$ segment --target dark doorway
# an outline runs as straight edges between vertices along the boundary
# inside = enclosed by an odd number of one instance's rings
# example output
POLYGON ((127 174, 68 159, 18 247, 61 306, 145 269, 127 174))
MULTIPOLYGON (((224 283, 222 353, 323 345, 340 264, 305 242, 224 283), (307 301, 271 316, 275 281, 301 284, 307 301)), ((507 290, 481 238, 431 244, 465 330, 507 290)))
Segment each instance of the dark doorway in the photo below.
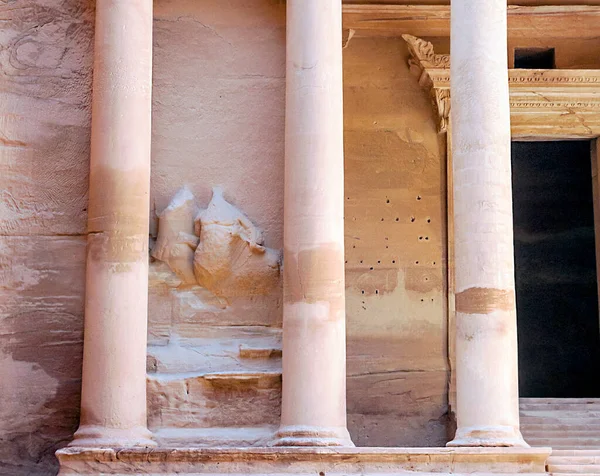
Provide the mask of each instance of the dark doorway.
POLYGON ((587 141, 564 141, 560 142, 513 142, 512 147, 512 161, 515 255, 520 393, 522 397, 600 397, 600 343, 591 162, 591 144, 587 141))

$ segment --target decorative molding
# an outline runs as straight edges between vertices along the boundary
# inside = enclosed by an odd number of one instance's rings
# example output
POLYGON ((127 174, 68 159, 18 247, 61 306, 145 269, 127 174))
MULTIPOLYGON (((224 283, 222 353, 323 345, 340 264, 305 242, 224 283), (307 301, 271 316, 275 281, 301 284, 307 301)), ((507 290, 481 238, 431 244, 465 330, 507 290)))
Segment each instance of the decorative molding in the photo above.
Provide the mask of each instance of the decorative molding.
MULTIPOLYGON (((571 138, 600 136, 600 70, 541 70, 509 69, 508 77, 510 91, 511 123, 513 135, 517 137, 553 137, 571 138)), ((401 35, 408 44, 410 55, 408 62, 409 67, 418 77, 419 84, 430 93, 438 121, 438 129, 440 133, 447 132, 450 110, 450 55, 436 54, 431 43, 410 35, 401 35)))
MULTIPOLYGON (((343 28, 356 30, 358 36, 373 36, 398 37, 402 34, 409 34, 419 37, 450 37, 450 5, 423 5, 407 2, 412 4, 392 4, 388 1, 376 3, 366 0, 343 5, 343 28)), ((553 38, 597 38, 600 19, 600 5, 584 4, 586 0, 579 0, 576 5, 524 5, 525 0, 520 0, 518 5, 508 5, 508 37, 514 40, 539 37, 542 30, 553 38)))

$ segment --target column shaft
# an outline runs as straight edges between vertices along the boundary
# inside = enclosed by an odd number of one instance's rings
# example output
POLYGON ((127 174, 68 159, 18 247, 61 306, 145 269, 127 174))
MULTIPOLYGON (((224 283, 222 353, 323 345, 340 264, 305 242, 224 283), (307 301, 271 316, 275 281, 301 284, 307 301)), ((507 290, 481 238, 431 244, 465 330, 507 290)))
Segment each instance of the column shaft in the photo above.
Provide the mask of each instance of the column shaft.
POLYGON ((83 374, 80 426, 71 445, 84 446, 122 446, 151 445, 146 416, 146 367, 149 205, 151 124, 152 0, 97 0, 96 13, 89 201, 83 374))
POLYGON ((287 47, 285 161, 283 362, 283 393, 281 425, 275 444, 285 446, 311 446, 352 445, 346 426, 345 298, 344 261, 344 187, 341 0, 287 0, 287 47))
POLYGON ((507 0, 451 0, 451 98, 452 142, 454 174, 454 202, 456 321, 457 433, 450 446, 526 446, 519 432, 517 345, 514 272, 511 170, 511 143, 507 56, 507 0))

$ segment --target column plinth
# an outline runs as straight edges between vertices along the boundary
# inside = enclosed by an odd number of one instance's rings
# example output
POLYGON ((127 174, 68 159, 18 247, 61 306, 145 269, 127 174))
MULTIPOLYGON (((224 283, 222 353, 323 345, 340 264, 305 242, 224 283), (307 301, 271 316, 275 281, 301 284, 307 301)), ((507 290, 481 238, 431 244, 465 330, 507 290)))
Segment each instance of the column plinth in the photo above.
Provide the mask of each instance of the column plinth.
POLYGON ((287 0, 287 40, 284 225, 283 385, 281 426, 273 446, 352 446, 346 424, 346 379, 345 324, 344 189, 341 0, 287 0))
POLYGON ((155 444, 147 427, 146 404, 146 367, 150 161, 151 123, 152 0, 97 0, 96 9, 90 174, 84 341, 80 427, 71 446, 150 446, 155 444))
POLYGON ((507 0, 451 0, 451 119, 454 197, 456 336, 457 434, 449 446, 527 446, 519 431, 519 415, 516 318, 514 273, 511 169, 511 142, 507 52, 507 0))

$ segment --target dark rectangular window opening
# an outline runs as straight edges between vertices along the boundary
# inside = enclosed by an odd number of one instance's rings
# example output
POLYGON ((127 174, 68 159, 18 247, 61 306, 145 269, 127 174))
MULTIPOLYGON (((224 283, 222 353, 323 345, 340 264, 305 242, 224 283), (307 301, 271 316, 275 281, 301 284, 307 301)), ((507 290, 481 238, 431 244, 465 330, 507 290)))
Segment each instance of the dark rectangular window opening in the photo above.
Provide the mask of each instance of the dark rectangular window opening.
POLYGON ((555 69, 555 48, 515 48, 514 53, 514 69, 555 69))

